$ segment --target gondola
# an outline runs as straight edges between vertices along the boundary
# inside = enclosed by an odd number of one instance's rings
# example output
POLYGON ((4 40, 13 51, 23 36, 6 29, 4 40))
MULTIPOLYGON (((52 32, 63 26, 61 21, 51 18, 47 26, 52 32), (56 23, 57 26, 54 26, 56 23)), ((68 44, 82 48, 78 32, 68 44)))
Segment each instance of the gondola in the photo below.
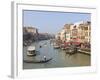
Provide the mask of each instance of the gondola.
POLYGON ((51 60, 53 59, 51 57, 50 59, 44 60, 39 60, 35 61, 31 60, 24 60, 25 63, 45 63, 50 61, 51 60))

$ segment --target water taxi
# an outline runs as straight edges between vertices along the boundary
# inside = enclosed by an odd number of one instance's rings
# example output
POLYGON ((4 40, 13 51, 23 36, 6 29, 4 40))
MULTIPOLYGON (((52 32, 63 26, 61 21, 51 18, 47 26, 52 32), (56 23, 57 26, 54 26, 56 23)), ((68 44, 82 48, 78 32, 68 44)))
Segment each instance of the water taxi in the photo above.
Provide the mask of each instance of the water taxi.
POLYGON ((29 46, 27 50, 27 56, 36 56, 36 50, 35 46, 29 46))

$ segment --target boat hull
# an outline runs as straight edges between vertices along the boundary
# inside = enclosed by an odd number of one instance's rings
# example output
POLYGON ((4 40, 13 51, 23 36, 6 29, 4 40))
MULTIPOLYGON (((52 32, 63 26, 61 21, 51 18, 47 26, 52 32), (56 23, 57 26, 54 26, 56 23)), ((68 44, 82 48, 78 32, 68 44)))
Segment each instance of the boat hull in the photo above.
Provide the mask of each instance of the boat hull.
POLYGON ((44 60, 35 61, 31 60, 24 60, 25 63, 45 63, 50 61, 51 60, 53 59, 51 57, 50 59, 44 60))

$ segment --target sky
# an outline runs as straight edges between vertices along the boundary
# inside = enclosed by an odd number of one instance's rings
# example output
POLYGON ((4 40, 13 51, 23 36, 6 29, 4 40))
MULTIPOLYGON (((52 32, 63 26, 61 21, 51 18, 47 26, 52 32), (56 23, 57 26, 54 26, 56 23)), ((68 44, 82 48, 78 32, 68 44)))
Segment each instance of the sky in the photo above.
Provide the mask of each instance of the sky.
POLYGON ((36 11, 32 10, 34 11, 30 10, 24 10, 23 13, 23 26, 32 26, 38 29, 38 32, 43 33, 48 33, 55 34, 61 30, 63 28, 64 24, 70 23, 74 23, 82 21, 91 21, 91 14, 87 13, 77 13, 73 12, 75 13, 68 12, 70 13, 66 12, 57 12, 43 11, 36 11))

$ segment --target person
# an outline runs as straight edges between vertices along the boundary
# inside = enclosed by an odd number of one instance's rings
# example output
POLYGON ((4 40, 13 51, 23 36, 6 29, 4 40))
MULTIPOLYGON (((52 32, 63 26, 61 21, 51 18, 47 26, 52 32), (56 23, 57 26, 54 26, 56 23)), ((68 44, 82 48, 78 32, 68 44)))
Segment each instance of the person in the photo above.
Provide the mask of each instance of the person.
POLYGON ((41 44, 40 47, 41 48, 42 48, 41 44))
POLYGON ((46 61, 46 56, 44 56, 44 60, 46 61))

